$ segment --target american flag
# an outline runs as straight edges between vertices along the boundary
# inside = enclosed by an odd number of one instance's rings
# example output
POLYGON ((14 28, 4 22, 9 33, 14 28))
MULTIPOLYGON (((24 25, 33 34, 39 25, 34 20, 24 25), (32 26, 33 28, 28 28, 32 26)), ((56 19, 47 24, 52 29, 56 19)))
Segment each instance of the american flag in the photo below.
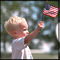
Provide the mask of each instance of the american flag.
POLYGON ((58 8, 52 5, 47 6, 50 8, 48 9, 44 8, 43 13, 45 15, 50 16, 55 18, 58 14, 58 8))

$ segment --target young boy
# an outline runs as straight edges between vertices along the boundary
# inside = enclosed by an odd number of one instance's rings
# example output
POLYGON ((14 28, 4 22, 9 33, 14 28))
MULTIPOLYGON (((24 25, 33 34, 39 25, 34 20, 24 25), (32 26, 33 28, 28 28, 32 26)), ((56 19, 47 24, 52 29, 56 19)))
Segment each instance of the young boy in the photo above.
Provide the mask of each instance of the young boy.
POLYGON ((32 32, 29 34, 28 29, 28 25, 25 19, 17 16, 12 16, 14 17, 10 17, 8 21, 5 22, 4 26, 9 35, 10 35, 15 38, 12 43, 12 59, 33 59, 30 49, 29 49, 28 45, 33 38, 37 35, 41 28, 43 28, 43 22, 42 20, 39 24, 38 22, 38 26, 37 29, 32 32))

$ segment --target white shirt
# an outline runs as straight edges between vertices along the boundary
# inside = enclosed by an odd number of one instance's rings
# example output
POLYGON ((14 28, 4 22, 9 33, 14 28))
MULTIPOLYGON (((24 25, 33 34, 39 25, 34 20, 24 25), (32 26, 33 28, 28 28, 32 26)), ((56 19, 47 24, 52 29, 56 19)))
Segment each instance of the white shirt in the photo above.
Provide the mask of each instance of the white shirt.
POLYGON ((12 59, 33 59, 31 52, 28 46, 26 45, 24 45, 24 38, 20 38, 13 40, 12 45, 12 59))

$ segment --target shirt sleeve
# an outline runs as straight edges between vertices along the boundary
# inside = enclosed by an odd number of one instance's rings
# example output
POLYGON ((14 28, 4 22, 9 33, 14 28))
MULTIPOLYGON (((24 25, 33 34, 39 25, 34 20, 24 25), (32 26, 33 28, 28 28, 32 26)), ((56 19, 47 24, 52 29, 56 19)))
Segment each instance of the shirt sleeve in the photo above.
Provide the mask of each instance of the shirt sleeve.
POLYGON ((24 42, 25 36, 24 38, 18 39, 16 39, 13 43, 14 48, 20 50, 24 49, 26 46, 25 44, 24 46, 24 42))

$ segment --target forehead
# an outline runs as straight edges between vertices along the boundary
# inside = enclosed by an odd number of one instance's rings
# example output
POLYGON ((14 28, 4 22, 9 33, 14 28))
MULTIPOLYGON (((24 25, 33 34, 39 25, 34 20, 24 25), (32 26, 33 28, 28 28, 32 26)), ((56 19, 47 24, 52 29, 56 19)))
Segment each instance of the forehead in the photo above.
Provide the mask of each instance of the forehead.
POLYGON ((20 29, 25 29, 23 28, 28 29, 28 26, 27 22, 25 22, 19 25, 20 29))

